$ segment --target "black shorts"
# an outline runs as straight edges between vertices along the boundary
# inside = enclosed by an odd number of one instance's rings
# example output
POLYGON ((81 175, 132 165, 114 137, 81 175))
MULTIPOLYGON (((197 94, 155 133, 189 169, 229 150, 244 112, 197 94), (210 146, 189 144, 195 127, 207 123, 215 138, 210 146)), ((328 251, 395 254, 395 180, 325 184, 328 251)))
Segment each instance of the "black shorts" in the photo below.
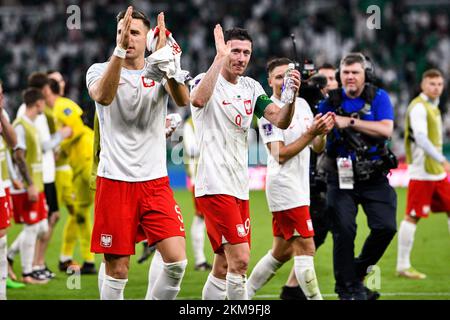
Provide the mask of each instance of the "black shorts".
POLYGON ((55 185, 55 183, 48 183, 44 184, 44 190, 48 207, 49 208, 48 213, 48 217, 50 218, 53 213, 59 210, 57 198, 57 193, 55 185))

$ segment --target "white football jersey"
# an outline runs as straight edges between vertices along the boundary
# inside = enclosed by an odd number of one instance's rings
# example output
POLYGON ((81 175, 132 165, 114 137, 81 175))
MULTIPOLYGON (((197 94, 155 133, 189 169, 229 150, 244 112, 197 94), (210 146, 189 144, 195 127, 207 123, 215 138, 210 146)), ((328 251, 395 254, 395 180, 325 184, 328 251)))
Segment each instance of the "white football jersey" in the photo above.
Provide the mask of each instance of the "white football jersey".
MULTIPOLYGON (((304 134, 311 125, 314 117, 308 104, 303 98, 297 98, 295 110, 290 126, 285 130, 279 129, 264 118, 259 119, 258 123, 260 135, 268 153, 267 173, 266 182, 266 195, 269 207, 272 212, 280 211, 290 209, 301 206, 310 205, 309 175, 310 157, 310 148, 306 147, 299 153, 287 161, 283 164, 279 164, 276 160, 270 153, 267 147, 267 143, 280 141, 287 145, 292 143, 304 134)), ((281 107, 284 105, 280 100, 273 96, 271 98, 275 103, 281 107)))
MULTIPOLYGON (((219 75, 212 96, 203 108, 198 108, 191 106, 192 116, 195 128, 195 132, 200 154, 195 183, 195 196, 199 197, 204 195, 221 194, 230 195, 243 200, 249 200, 248 150, 248 131, 251 125, 254 112, 261 116, 264 111, 262 108, 255 111, 256 102, 259 97, 266 96, 264 90, 258 82, 248 77, 239 77, 237 84, 232 84, 219 75)), ((194 86, 199 83, 204 74, 200 74, 193 80, 194 86)))
MULTIPOLYGON (((98 176, 121 181, 135 182, 151 180, 167 176, 166 156, 165 120, 167 112, 168 95, 164 87, 164 81, 160 83, 143 77, 144 69, 138 70, 129 70, 122 67, 117 93, 111 104, 107 106, 95 103, 99 119, 100 139, 100 161, 98 167, 98 176)), ((88 88, 100 78, 106 70, 109 62, 93 64, 87 72, 86 81, 88 88)))

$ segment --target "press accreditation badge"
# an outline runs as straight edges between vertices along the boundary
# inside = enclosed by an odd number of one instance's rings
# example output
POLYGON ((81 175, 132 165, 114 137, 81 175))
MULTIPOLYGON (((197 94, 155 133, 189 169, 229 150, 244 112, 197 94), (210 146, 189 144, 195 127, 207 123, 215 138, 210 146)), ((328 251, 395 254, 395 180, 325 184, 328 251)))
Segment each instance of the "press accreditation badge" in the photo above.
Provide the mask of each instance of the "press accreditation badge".
POLYGON ((339 185, 340 189, 353 189, 354 183, 354 177, 353 170, 352 161, 350 157, 346 158, 340 157, 342 158, 337 158, 337 164, 339 179, 339 185))

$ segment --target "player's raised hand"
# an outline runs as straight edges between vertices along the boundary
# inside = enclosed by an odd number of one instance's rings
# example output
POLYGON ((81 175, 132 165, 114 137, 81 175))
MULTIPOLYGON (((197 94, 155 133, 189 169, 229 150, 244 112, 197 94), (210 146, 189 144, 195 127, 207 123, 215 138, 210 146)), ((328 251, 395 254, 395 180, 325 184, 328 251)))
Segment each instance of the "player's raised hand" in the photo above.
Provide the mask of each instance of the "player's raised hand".
POLYGON ((156 50, 158 50, 162 48, 166 45, 167 41, 166 33, 166 29, 164 16, 164 12, 162 12, 158 14, 157 21, 157 26, 159 30, 159 33, 157 43, 156 50))
POLYGON ((126 50, 128 49, 130 33, 130 30, 132 19, 133 6, 129 6, 122 21, 122 25, 120 29, 120 36, 119 34, 117 45, 122 48, 126 50))
POLYGON ((231 46, 230 42, 226 43, 225 44, 223 30, 220 24, 215 25, 214 33, 215 43, 217 55, 221 57, 225 57, 229 55, 231 52, 231 46))
POLYGON ((323 135, 328 133, 334 126, 334 121, 335 123, 334 117, 332 113, 328 112, 327 114, 323 115, 320 113, 315 116, 312 126, 310 127, 310 131, 313 136, 323 135))

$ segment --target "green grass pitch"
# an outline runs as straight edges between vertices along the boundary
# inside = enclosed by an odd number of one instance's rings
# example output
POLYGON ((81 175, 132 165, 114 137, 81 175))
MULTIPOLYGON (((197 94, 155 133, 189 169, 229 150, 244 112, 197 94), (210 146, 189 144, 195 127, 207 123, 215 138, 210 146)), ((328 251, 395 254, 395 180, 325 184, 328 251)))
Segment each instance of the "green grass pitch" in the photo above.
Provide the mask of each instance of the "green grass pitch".
MULTIPOLYGON (((380 273, 379 281, 370 282, 378 285, 383 299, 450 299, 450 238, 447 225, 447 215, 438 213, 420 222, 417 230, 411 263, 419 270, 427 274, 428 278, 424 280, 412 280, 395 277, 395 267, 397 248, 397 235, 378 265, 380 273)), ((97 276, 82 276, 79 282, 81 289, 69 289, 67 284, 68 276, 57 270, 57 265, 63 224, 67 213, 63 211, 47 254, 47 262, 50 268, 57 273, 57 277, 46 285, 30 285, 22 289, 9 289, 7 293, 10 300, 33 299, 98 299, 97 276)), ((251 191, 250 206, 252 221, 252 244, 250 270, 272 245, 271 217, 263 191, 251 191)), ((194 271, 194 265, 189 230, 193 215, 192 197, 188 191, 180 190, 175 192, 175 197, 182 209, 187 232, 187 251, 189 264, 177 299, 200 299, 202 288, 207 276, 207 272, 194 271)), ((330 233, 326 242, 317 252, 315 264, 321 291, 326 299, 336 299, 334 292, 334 281, 332 265, 332 241, 330 233)), ((136 247, 137 255, 132 257, 128 283, 125 292, 125 299, 143 299, 146 291, 149 261, 141 265, 136 262, 142 248, 139 243, 136 247)), ((277 299, 281 288, 288 276, 292 261, 282 267, 271 281, 257 293, 255 299, 277 299)), ((356 253, 359 253, 363 241, 368 232, 365 215, 360 211, 358 218, 358 231, 356 243, 356 253)), ((397 189, 398 197, 397 224, 399 224, 404 214, 406 189, 397 189)), ((9 229, 8 242, 11 243, 20 230, 21 226, 14 226, 9 229)), ((207 255, 210 261, 212 257, 209 241, 206 236, 205 243, 207 255)), ((20 257, 16 256, 15 267, 16 274, 20 275, 20 257)), ((77 250, 74 260, 81 261, 77 250)), ((102 257, 97 255, 97 267, 102 257)), ((72 277, 72 284, 76 283, 72 277)))

